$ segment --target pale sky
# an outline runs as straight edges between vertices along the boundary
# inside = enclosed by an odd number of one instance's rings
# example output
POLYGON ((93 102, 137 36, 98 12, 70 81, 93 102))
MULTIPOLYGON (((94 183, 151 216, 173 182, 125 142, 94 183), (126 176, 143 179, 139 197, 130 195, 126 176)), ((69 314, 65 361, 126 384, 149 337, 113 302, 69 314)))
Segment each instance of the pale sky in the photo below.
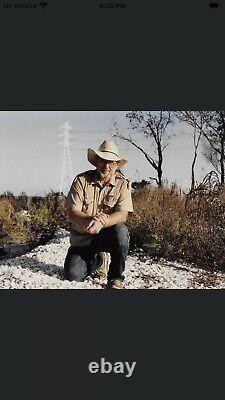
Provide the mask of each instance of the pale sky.
MULTIPOLYGON (((70 151, 73 172, 74 176, 83 171, 94 168, 86 159, 87 147, 98 148, 102 141, 106 139, 112 140, 110 129, 114 120, 118 121, 120 132, 124 135, 130 135, 153 156, 149 141, 129 130, 129 122, 125 115, 127 111, 4 111, 0 111, 0 168, 1 172, 0 193, 10 191, 17 195, 23 191, 30 195, 44 195, 51 190, 59 191, 63 147, 59 128, 67 121, 73 129, 70 151)), ((164 177, 169 183, 175 182, 186 191, 190 188, 191 164, 193 156, 193 140, 190 128, 177 122, 170 129, 177 135, 169 140, 169 144, 164 153, 164 162, 163 167, 164 177)), ((149 176, 156 176, 154 171, 141 152, 126 142, 117 141, 120 155, 128 156, 129 161, 123 170, 125 174, 131 181, 135 181, 144 179, 148 180, 149 176)), ((199 151, 196 169, 196 178, 199 182, 212 168, 199 151)))

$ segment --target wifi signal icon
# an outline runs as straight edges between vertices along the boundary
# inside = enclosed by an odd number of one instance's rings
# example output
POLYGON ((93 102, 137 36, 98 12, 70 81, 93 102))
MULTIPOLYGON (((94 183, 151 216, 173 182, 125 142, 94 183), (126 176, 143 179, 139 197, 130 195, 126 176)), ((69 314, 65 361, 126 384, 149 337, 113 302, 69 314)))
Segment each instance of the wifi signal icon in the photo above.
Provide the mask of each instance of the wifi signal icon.
POLYGON ((43 2, 39 3, 39 6, 43 8, 45 8, 49 5, 48 4, 47 2, 43 2))

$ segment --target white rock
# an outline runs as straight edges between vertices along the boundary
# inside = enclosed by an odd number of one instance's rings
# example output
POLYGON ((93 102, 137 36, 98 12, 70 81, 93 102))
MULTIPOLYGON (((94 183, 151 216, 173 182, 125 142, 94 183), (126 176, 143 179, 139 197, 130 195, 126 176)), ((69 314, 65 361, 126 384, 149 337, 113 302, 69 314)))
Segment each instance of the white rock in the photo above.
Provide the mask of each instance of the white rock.
MULTIPOLYGON (((85 282, 69 282, 63 278, 63 266, 69 245, 68 231, 60 230, 56 238, 44 246, 40 246, 28 253, 17 257, 2 261, 0 265, 0 288, 7 289, 99 289, 103 288, 100 284, 89 277, 85 282)), ((177 263, 168 262, 161 260, 158 264, 149 259, 140 262, 137 257, 129 256, 126 264, 125 277, 125 286, 129 289, 187 289, 202 288, 200 289, 216 288, 220 289, 225 288, 225 274, 221 272, 217 273, 210 273, 193 266, 177 263), (201 282, 201 277, 214 277, 213 284, 205 284, 201 282)), ((207 278, 202 281, 207 283, 207 278)))

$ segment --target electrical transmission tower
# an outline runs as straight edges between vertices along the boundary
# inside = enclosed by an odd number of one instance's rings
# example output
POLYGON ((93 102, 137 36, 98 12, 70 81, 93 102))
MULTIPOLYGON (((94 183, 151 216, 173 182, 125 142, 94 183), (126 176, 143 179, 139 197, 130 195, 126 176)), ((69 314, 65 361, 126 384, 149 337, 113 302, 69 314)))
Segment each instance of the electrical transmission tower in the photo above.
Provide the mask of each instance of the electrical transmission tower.
POLYGON ((63 143, 61 143, 63 146, 63 150, 61 159, 60 180, 60 192, 65 194, 67 193, 72 182, 73 177, 73 173, 71 160, 70 155, 70 148, 71 144, 70 141, 72 137, 72 133, 73 129, 72 128, 68 122, 66 122, 60 127, 60 131, 62 131, 59 136, 63 138, 63 143))

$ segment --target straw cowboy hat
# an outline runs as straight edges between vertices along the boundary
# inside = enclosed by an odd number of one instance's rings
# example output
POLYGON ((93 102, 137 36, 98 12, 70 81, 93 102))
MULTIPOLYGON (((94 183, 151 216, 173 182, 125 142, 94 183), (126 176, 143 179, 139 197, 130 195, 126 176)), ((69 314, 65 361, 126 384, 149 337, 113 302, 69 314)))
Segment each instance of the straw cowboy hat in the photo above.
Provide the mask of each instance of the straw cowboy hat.
POLYGON ((118 162, 118 168, 120 168, 124 166, 128 161, 128 159, 123 157, 119 157, 118 153, 118 149, 116 145, 113 141, 109 141, 105 140, 100 146, 98 150, 92 149, 93 148, 88 148, 87 155, 88 160, 92 165, 97 166, 97 158, 100 157, 101 159, 118 162))

